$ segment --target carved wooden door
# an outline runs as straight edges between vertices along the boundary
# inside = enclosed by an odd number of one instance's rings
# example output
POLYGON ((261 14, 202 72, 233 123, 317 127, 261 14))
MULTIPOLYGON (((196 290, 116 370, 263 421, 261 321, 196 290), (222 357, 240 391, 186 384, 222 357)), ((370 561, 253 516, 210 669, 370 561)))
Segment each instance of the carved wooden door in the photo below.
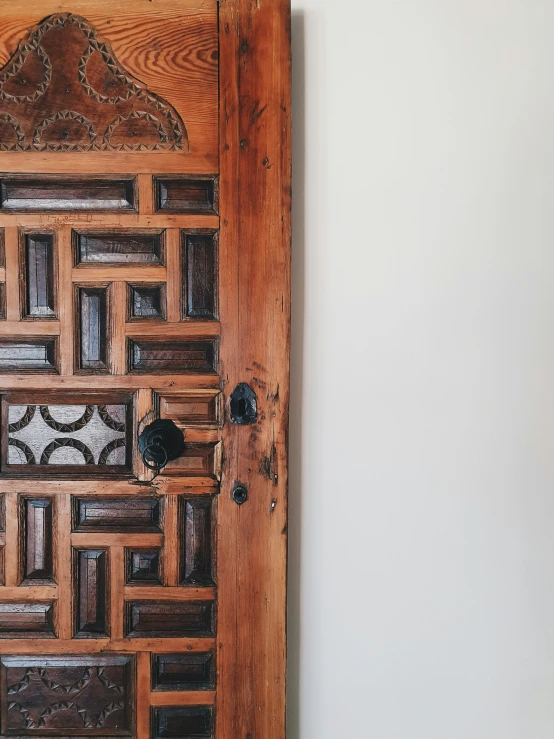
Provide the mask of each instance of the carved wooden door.
POLYGON ((31 0, 0 6, 0 503, 0 736, 273 739, 284 737, 286 489, 286 428, 288 407, 290 143, 289 120, 289 11, 286 0, 74 0, 31 0), (156 419, 170 419, 184 433, 184 448, 160 471, 150 469, 138 450, 138 436, 156 419))

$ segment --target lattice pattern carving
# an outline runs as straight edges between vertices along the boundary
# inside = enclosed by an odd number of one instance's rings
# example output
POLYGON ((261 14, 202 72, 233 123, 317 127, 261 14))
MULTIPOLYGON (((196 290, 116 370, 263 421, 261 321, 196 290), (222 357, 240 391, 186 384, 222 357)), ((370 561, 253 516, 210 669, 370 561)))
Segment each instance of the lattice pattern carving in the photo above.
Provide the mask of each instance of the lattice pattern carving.
POLYGON ((70 13, 60 13, 49 16, 31 30, 0 74, 0 151, 90 151, 94 150, 123 151, 188 150, 187 134, 183 121, 171 105, 130 75, 117 60, 109 45, 84 18, 70 13))
POLYGON ((8 463, 13 465, 26 464, 55 465, 126 465, 126 405, 88 405, 84 406, 72 405, 27 406, 13 404, 8 407, 8 463))

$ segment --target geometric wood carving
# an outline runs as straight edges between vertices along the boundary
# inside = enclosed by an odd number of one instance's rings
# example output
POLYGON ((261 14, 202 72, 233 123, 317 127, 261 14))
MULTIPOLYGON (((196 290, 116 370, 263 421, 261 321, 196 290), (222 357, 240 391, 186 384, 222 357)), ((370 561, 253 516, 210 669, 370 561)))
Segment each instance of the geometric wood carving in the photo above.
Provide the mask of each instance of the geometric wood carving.
POLYGON ((129 340, 128 345, 130 371, 155 373, 174 372, 213 372, 216 360, 216 346, 214 341, 159 341, 145 337, 144 339, 129 340))
POLYGON ((133 660, 132 656, 67 656, 59 657, 3 656, 0 661, 2 683, 1 710, 3 734, 30 736, 50 735, 61 736, 101 736, 128 735, 132 732, 134 695, 133 674, 133 660))
POLYGON ((180 117, 172 106, 128 73, 116 59, 108 43, 98 37, 96 30, 82 17, 67 12, 48 16, 30 31, 0 74, 0 151, 129 151, 188 150, 186 130, 180 117))
POLYGON ((40 176, 8 176, 0 180, 0 206, 3 211, 16 212, 61 211, 71 210, 94 211, 131 211, 135 210, 135 180, 110 177, 90 177, 85 180, 69 177, 65 178, 40 176))

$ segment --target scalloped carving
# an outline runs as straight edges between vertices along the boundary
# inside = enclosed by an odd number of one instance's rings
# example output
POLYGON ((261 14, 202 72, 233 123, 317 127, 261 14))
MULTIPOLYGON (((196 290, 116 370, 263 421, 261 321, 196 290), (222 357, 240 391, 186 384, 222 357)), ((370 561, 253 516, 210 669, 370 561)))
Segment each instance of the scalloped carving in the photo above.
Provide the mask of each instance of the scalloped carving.
POLYGON ((50 15, 32 29, 0 73, 0 151, 84 152, 89 151, 146 151, 189 150, 185 125, 174 108, 127 72, 117 60, 108 43, 99 37, 93 26, 85 18, 69 13, 50 15))

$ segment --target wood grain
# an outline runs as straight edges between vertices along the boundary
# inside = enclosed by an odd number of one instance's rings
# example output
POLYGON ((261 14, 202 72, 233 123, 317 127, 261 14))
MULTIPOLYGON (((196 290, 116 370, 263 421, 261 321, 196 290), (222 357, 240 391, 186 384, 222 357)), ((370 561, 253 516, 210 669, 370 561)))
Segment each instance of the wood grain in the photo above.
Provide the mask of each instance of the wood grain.
MULTIPOLYGON (((71 532, 71 496, 65 493, 56 497, 55 545, 56 557, 56 578, 58 585, 59 596, 57 612, 57 632, 60 639, 70 639, 73 635, 72 604, 74 599, 72 573, 71 532)), ((44 491, 44 484, 37 481, 39 486, 41 484, 44 491)))
POLYGON ((254 427, 225 424, 223 434, 225 453, 219 509, 218 552, 219 624, 217 737, 223 739, 248 736, 281 739, 285 736, 285 642, 287 483, 287 448, 290 318, 290 5, 288 0, 220 0, 220 180, 221 359, 226 398, 240 381, 255 387, 259 399, 258 420, 254 427), (248 501, 239 508, 229 495, 236 479, 248 487, 248 501))

